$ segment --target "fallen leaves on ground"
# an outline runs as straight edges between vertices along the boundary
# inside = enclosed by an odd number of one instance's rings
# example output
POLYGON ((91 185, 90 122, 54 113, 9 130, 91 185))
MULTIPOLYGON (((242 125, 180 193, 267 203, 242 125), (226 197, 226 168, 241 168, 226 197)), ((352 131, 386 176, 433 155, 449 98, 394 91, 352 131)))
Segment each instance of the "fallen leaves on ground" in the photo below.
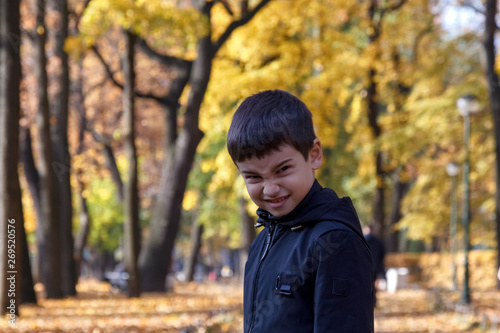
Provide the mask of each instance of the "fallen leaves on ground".
POLYGON ((500 332, 500 326, 495 330, 495 324, 490 321, 500 317, 500 291, 496 290, 472 292, 472 304, 468 306, 461 305, 461 295, 459 291, 454 292, 441 289, 404 289, 392 294, 381 292, 377 295, 378 305, 375 312, 375 333, 394 333, 398 332, 415 333, 421 333, 468 332, 472 333, 481 332, 500 332))
MULTIPOLYGON (((108 284, 87 279, 77 286, 78 296, 60 300, 49 300, 39 299, 39 306, 25 305, 20 306, 21 317, 17 318, 15 329, 9 328, 7 320, 0 322, 0 331, 27 332, 121 333, 170 332, 193 333, 211 333, 226 332, 241 333, 243 324, 242 309, 242 284, 231 282, 226 283, 176 284, 173 293, 146 293, 140 298, 128 299, 124 295, 112 291, 108 284)), ((460 306, 460 293, 443 290, 405 289, 392 294, 381 292, 377 295, 378 305, 375 311, 375 333, 404 332, 408 333, 483 332, 494 332, 491 321, 496 316, 500 319, 500 292, 495 290, 491 291, 476 291, 472 293, 473 302, 471 307, 460 306)))
MULTIPOLYGON (((22 316, 17 319, 15 331, 22 332, 88 332, 92 333, 125 332, 170 332, 197 333, 238 332, 242 324, 242 285, 238 283, 222 284, 209 283, 199 284, 176 284, 174 291, 169 293, 145 293, 139 298, 128 299, 123 295, 112 291, 108 284, 94 281, 86 281, 77 285, 78 296, 60 300, 40 300, 38 306, 28 305, 22 305, 19 310, 22 316)), ((0 330, 8 328, 6 319, 0 326, 0 330)))

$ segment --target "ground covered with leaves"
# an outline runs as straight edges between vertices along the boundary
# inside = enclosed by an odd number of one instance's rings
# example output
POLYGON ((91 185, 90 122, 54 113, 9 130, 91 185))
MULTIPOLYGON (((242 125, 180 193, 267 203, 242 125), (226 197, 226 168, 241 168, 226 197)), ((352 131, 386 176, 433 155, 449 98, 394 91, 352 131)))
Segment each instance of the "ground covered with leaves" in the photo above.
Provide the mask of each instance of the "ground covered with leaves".
MULTIPOLYGON (((26 305, 21 306, 19 310, 21 315, 17 320, 14 331, 23 332, 87 332, 94 333, 111 332, 115 333, 140 332, 181 332, 186 333, 197 332, 237 332, 242 325, 242 291, 239 283, 177 284, 172 293, 147 293, 139 298, 128 299, 124 295, 112 290, 108 284, 94 281, 85 281, 77 286, 78 296, 61 300, 47 300, 41 299, 38 306, 26 305)), ((0 332, 9 327, 6 320, 0 326, 0 332)))
MULTIPOLYGON (((177 284, 172 293, 148 293, 137 299, 128 299, 122 294, 112 291, 108 284, 95 281, 84 281, 78 285, 78 296, 61 300, 48 300, 40 299, 38 306, 24 305, 20 306, 21 317, 17 318, 15 328, 10 327, 5 319, 0 324, 0 331, 29 332, 88 332, 92 333, 117 332, 174 332, 191 333, 242 332, 242 284, 237 282, 192 284, 177 284)), ((500 332, 494 321, 500 317, 500 291, 474 291, 472 307, 459 306, 460 293, 440 290, 406 289, 397 291, 394 295, 380 292, 378 296, 378 305, 375 312, 375 333, 405 332, 409 333, 440 332, 500 332)))
POLYGON ((500 317, 500 291, 474 291, 472 306, 462 306, 460 300, 461 296, 459 292, 455 292, 439 289, 408 289, 406 290, 398 290, 395 294, 379 293, 378 300, 378 305, 375 312, 375 333, 405 332, 410 333, 479 332, 500 332, 497 321, 500 317))

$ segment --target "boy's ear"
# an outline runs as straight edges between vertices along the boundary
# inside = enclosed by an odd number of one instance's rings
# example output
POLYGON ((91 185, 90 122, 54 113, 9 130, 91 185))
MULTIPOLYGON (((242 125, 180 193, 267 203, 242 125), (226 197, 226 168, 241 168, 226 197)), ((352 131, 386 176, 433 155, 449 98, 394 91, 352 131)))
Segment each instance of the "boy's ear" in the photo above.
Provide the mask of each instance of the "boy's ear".
POLYGON ((313 146, 310 151, 309 154, 310 161, 313 168, 315 170, 319 169, 322 163, 323 154, 320 140, 317 137, 313 142, 313 146))

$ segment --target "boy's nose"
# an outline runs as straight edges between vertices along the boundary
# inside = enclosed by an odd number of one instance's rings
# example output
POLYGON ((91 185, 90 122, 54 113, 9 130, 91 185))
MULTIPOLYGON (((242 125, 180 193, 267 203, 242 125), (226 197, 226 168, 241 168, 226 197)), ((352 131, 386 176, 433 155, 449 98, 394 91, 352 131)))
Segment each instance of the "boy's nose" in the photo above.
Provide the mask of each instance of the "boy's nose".
POLYGON ((277 184, 273 181, 269 181, 264 184, 263 194, 267 197, 274 197, 278 195, 280 190, 279 185, 277 184))

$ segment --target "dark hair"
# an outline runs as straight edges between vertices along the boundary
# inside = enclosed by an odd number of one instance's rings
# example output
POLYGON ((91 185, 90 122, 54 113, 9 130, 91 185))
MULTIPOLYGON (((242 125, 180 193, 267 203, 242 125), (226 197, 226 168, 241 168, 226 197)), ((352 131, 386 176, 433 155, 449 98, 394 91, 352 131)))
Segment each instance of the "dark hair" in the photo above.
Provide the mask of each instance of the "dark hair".
POLYGON ((305 104, 296 97, 287 92, 279 90, 267 90, 246 98, 238 108, 234 114, 227 138, 227 146, 229 154, 235 163, 254 157, 261 158, 278 149, 280 145, 287 144, 295 148, 307 159, 310 150, 316 137, 313 126, 311 113, 305 104))

